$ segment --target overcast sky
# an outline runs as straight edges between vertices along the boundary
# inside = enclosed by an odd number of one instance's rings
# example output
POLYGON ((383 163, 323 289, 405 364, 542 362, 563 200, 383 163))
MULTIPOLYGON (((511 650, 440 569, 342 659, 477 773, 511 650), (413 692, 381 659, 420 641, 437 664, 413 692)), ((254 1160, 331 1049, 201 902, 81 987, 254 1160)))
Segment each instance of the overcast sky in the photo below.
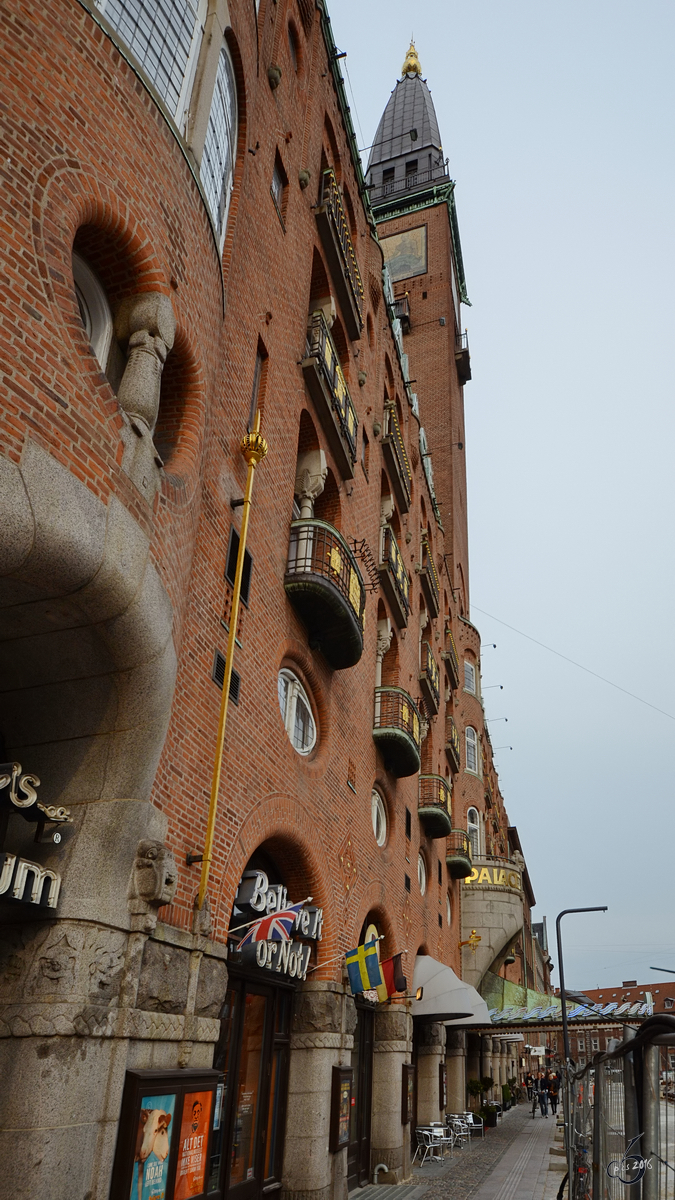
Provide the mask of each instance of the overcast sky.
POLYGON ((367 147, 404 61, 411 31, 435 104, 456 195, 469 298, 463 319, 469 333, 473 378, 466 388, 472 617, 483 635, 483 685, 503 684, 484 693, 488 718, 509 717, 490 726, 496 757, 510 821, 519 828, 537 900, 534 919, 547 915, 552 942, 556 915, 564 908, 607 903, 609 913, 567 917, 563 923, 567 983, 574 987, 612 987, 632 977, 675 995, 675 975, 658 974, 650 966, 675 967, 675 816, 673 767, 675 741, 674 480, 675 413, 673 377, 675 175, 673 121, 675 7, 672 2, 481 0, 459 5, 442 0, 332 0, 329 13, 354 97, 357 133, 367 147), (663 716, 516 634, 493 617, 546 644, 674 716, 663 716))

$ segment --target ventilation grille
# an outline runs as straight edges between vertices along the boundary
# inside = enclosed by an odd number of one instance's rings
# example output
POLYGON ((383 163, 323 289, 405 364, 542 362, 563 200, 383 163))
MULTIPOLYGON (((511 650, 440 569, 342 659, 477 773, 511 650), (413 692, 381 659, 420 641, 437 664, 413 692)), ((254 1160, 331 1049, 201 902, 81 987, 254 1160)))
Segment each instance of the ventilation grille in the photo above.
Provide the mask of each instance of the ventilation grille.
MULTIPOLYGON (((218 686, 222 690, 225 674, 226 658, 220 651, 215 650, 214 661, 212 673, 212 679, 218 686)), ((233 668, 231 675, 229 691, 229 698, 235 705, 239 705, 241 680, 240 674, 233 668)))

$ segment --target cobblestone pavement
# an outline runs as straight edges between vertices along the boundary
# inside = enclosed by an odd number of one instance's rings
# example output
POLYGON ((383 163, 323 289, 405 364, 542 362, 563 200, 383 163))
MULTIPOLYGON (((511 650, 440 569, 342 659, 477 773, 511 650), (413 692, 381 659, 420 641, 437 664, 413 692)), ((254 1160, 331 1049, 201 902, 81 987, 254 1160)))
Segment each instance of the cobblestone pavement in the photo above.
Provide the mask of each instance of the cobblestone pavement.
POLYGON ((470 1149, 454 1152, 451 1160, 446 1159, 445 1163, 413 1170, 414 1181, 426 1188, 418 1193, 420 1200, 488 1200, 542 1200, 549 1164, 549 1149, 553 1142, 557 1121, 551 1116, 546 1120, 538 1115, 533 1119, 528 1105, 523 1103, 504 1115, 496 1129, 487 1130, 484 1140, 474 1140, 470 1149))

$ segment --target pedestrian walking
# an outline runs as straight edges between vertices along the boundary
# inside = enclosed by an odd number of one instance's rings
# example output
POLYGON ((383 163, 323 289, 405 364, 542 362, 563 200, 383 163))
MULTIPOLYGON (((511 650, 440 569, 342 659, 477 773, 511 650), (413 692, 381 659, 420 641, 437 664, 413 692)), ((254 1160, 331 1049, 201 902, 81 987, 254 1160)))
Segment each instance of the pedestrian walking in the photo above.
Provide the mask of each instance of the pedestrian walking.
POLYGON ((559 1095, 559 1081, 556 1074, 550 1073, 548 1091, 552 1114, 557 1115, 557 1110, 559 1095))
POLYGON ((525 1077, 525 1085, 526 1087, 528 1100, 532 1101, 533 1094, 533 1090, 534 1080, 530 1071, 525 1077))
POLYGON ((539 1104, 541 1115, 548 1119, 548 1100, 549 1096, 548 1081, 544 1073, 540 1072, 536 1085, 539 1104))

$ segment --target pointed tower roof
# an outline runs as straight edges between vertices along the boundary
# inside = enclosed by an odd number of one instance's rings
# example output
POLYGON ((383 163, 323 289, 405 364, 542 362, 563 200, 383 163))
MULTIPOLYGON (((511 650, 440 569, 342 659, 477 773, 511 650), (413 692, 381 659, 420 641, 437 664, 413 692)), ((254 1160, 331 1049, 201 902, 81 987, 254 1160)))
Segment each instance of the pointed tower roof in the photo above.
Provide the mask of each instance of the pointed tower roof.
POLYGON ((440 177, 445 174, 442 156, 442 143, 433 101, 426 82, 422 78, 421 67, 415 46, 412 40, 402 67, 402 78, 397 82, 381 118, 370 153, 367 169, 371 183, 379 184, 382 171, 392 167, 404 170, 403 160, 418 158, 425 177, 430 178, 429 172, 440 177))

